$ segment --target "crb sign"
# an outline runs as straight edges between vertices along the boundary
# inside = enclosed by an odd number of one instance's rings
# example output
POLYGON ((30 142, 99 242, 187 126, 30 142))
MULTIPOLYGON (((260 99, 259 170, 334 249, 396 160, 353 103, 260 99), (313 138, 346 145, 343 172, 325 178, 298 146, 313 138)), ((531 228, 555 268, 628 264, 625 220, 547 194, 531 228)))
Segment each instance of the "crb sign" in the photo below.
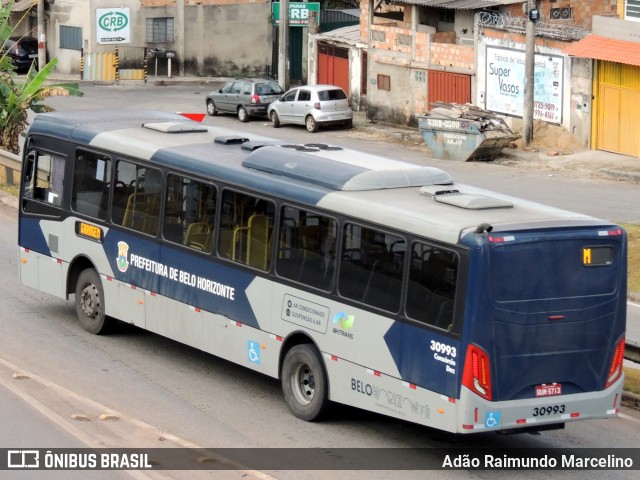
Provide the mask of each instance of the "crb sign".
POLYGON ((110 8, 108 9, 96 9, 96 25, 97 43, 102 44, 117 44, 130 43, 130 8, 110 8))
MULTIPOLYGON (((317 12, 316 19, 318 26, 320 22, 319 23, 320 2, 289 2, 289 26, 297 26, 304 27, 308 25, 309 16, 312 11, 317 12)), ((272 3, 272 11, 274 23, 279 25, 280 21, 280 2, 272 3)))

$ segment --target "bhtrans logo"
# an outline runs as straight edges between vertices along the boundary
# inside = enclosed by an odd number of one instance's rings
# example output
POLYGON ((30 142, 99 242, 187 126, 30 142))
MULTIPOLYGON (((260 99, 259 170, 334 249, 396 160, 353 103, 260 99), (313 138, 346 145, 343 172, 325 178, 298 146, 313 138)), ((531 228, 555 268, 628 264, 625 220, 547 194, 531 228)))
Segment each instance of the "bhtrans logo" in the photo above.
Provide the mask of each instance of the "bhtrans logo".
POLYGON ((332 332, 335 334, 341 335, 352 340, 354 339, 354 334, 348 331, 353 327, 355 320, 355 315, 348 315, 344 312, 338 312, 333 318, 332 322, 334 326, 332 332))

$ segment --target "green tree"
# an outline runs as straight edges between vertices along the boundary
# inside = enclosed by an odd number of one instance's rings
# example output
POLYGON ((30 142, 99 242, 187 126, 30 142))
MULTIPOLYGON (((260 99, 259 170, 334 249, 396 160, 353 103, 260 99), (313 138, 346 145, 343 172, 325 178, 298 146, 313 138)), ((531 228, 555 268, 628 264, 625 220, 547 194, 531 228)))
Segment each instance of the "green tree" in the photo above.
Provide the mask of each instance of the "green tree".
MULTIPOLYGON (((19 78, 4 48, 2 47, 0 57, 0 147, 18 155, 20 150, 19 136, 28 128, 28 110, 38 113, 53 110, 42 103, 46 97, 60 95, 83 96, 77 83, 64 83, 45 85, 45 83, 57 64, 57 59, 53 59, 39 70, 33 64, 24 79, 19 78)), ((10 2, 0 7, 0 46, 4 47, 8 39, 12 36, 14 29, 9 23, 10 16, 14 1, 10 2)))

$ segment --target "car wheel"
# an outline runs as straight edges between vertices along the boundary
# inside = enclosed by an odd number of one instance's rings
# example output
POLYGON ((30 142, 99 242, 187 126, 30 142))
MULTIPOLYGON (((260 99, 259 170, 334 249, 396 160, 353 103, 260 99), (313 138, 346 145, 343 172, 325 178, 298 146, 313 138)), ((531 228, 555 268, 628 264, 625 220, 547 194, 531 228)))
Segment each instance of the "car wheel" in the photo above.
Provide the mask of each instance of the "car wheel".
POLYGON ((329 385, 322 359, 316 348, 309 344, 301 344, 293 347, 285 356, 282 368, 281 377, 282 388, 285 400, 294 416, 303 420, 312 421, 320 419, 326 411, 329 404, 329 385))
POLYGON ((216 107, 214 102, 212 100, 208 100, 206 106, 207 114, 210 116, 216 116, 218 115, 218 111, 216 107))
POLYGON ((237 111, 237 116, 239 121, 244 122, 248 122, 249 120, 249 115, 247 111, 244 107, 240 106, 237 111))
POLYGON ((279 128, 280 126, 280 121, 278 115, 276 111, 272 111, 270 115, 270 119, 274 128, 279 128))
POLYGON ((351 119, 344 124, 344 128, 347 129, 352 129, 353 127, 353 122, 351 119))
POLYGON ((306 129, 311 133, 316 133, 318 130, 318 125, 313 116, 312 115, 308 115, 305 120, 306 129))

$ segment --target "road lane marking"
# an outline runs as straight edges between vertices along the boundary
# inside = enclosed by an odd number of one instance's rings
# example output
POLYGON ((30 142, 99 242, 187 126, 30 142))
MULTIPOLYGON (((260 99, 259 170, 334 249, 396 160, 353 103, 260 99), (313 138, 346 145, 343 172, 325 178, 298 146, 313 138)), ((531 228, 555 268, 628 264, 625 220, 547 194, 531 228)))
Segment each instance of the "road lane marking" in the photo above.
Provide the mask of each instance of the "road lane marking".
MULTIPOLYGON (((161 441, 164 448, 171 442, 178 447, 197 450, 202 452, 202 457, 230 467, 229 469, 260 480, 276 480, 275 478, 262 472, 245 468, 241 465, 218 454, 213 454, 204 447, 167 432, 163 431, 141 420, 128 416, 43 378, 33 373, 22 369, 5 359, 0 358, 0 365, 11 371, 13 375, 0 375, 0 384, 30 405, 37 411, 83 443, 92 448, 118 448, 118 445, 108 445, 96 439, 115 434, 117 440, 125 440, 129 436, 117 435, 118 424, 114 422, 105 422, 104 418, 118 418, 120 422, 125 422, 142 430, 143 435, 136 435, 136 441, 145 440, 144 435, 149 443, 161 441), (86 417, 100 419, 100 422, 80 422, 83 427, 103 430, 92 436, 79 427, 77 421, 71 419, 75 414, 66 417, 26 391, 30 381, 35 382, 41 386, 47 388, 41 390, 47 394, 53 393, 67 402, 77 402, 83 411, 94 411, 93 415, 85 413, 86 417)), ((135 479, 146 480, 158 477, 160 471, 146 472, 123 470, 135 479)), ((141 448, 161 448, 154 444, 150 447, 138 447, 141 448)), ((204 473, 211 473, 211 470, 200 470, 204 473)), ((126 434, 130 434, 130 430, 125 428, 126 434)), ((77 410, 78 405, 71 405, 77 410)))

